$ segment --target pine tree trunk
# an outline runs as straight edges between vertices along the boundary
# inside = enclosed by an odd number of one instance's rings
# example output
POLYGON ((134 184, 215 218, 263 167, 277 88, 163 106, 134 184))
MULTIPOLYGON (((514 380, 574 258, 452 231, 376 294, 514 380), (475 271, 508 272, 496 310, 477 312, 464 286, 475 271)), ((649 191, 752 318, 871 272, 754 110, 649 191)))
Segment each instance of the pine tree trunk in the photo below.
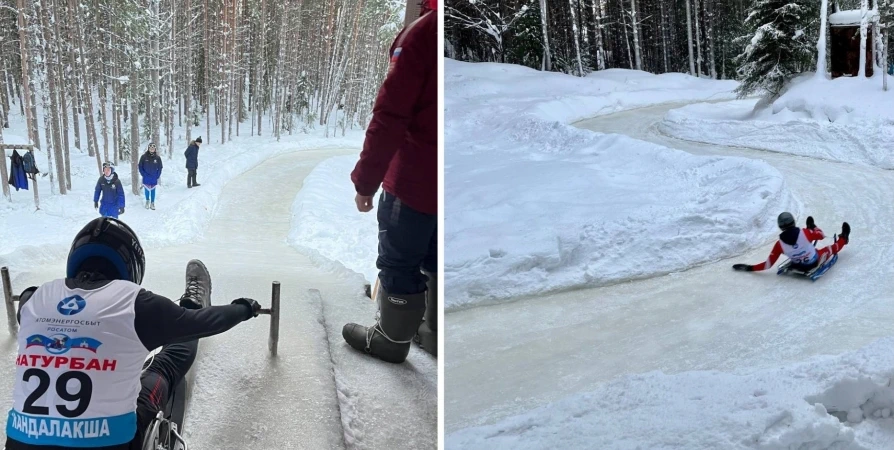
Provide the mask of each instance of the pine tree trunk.
POLYGON ((631 12, 632 30, 634 43, 634 47, 636 70, 643 70, 642 60, 639 36, 639 25, 636 14, 636 0, 630 0, 631 6, 631 12))
POLYGON ((262 135, 263 110, 265 109, 265 104, 263 101, 264 78, 266 75, 266 69, 267 55, 266 51, 267 47, 266 18, 266 0, 261 0, 261 16, 260 25, 261 29, 260 44, 260 62, 258 63, 257 84, 255 97, 257 104, 256 108, 257 114, 257 135, 260 136, 262 135))
MULTIPOLYGON (((189 32, 183 34, 184 44, 186 51, 186 57, 184 74, 186 81, 183 87, 185 88, 184 109, 184 116, 186 117, 185 126, 185 138, 187 143, 191 141, 191 132, 193 124, 191 114, 193 105, 192 104, 193 99, 192 88, 195 77, 193 70, 195 66, 193 59, 193 46, 194 24, 187 21, 187 27, 189 27, 189 32)), ((192 0, 186 0, 186 11, 185 18, 190 18, 192 9, 192 0)))
POLYGON ((866 67, 867 63, 866 58, 867 31, 868 25, 868 0, 861 0, 861 14, 862 14, 860 30, 860 54, 858 78, 866 78, 866 67))
MULTIPOLYGON (((89 81, 89 75, 87 71, 87 56, 84 50, 83 36, 82 32, 80 12, 76 10, 75 15, 75 34, 77 37, 77 44, 79 48, 80 64, 78 64, 81 72, 82 90, 86 108, 85 120, 87 127, 87 136, 89 152, 94 152, 97 162, 97 168, 100 173, 102 170, 102 162, 97 147, 97 139, 94 121, 94 115, 92 95, 91 94, 92 90, 89 81)), ((69 8, 76 9, 75 0, 69 0, 69 8)))
POLYGON ((712 79, 717 79, 714 39, 714 29, 713 31, 714 23, 714 8, 713 4, 714 0, 704 0, 704 2, 706 13, 706 38, 708 46, 709 56, 709 74, 712 79))
POLYGON ((604 44, 605 40, 604 35, 603 14, 601 4, 601 0, 592 0, 592 6, 595 23, 596 54, 597 64, 597 70, 605 70, 605 55, 604 44))
POLYGON ((547 0, 539 0, 540 5, 542 34, 543 57, 541 66, 541 70, 547 71, 551 71, 551 58, 548 34, 548 17, 547 0))
MULTIPOLYGON (((139 154, 139 122, 138 107, 131 99, 130 110, 131 131, 130 142, 131 176, 132 192, 135 196, 140 194, 140 189, 141 179, 138 168, 139 154)), ((136 78, 135 74, 131 74, 131 81, 135 82, 136 78)))
POLYGON ((694 13, 696 52, 696 74, 699 78, 703 73, 703 62, 701 44, 700 17, 700 7, 699 0, 694 0, 694 13))
MULTIPOLYGON (((24 14, 25 10, 24 0, 17 0, 18 16, 19 41, 21 53, 22 82, 24 93, 22 97, 23 113, 25 117, 28 130, 28 135, 30 143, 39 147, 39 141, 33 117, 35 110, 29 103, 33 101, 32 93, 33 91, 33 85, 30 68, 30 51, 28 47, 27 25, 24 14)), ((1 182, 6 184, 8 178, 4 178, 1 182)))
POLYGON ((208 0, 204 0, 204 75, 205 77, 204 84, 206 96, 206 138, 210 140, 211 100, 212 96, 210 82, 210 51, 209 47, 210 43, 209 34, 210 19, 208 9, 208 0))
POLYGON ((826 35, 828 12, 828 0, 822 0, 821 9, 821 27, 817 44, 818 55, 817 59, 816 76, 819 78, 825 78, 826 72, 826 50, 827 46, 826 41, 826 35))
POLYGON ((575 54, 578 72, 578 76, 583 77, 584 75, 584 71, 582 66, 582 62, 578 28, 575 16, 574 0, 569 0, 569 8, 571 15, 573 32, 574 38, 575 54))
POLYGON ((660 12, 661 18, 660 29, 662 45, 663 63, 663 69, 664 73, 669 73, 668 58, 667 27, 667 14, 664 0, 659 0, 660 12))
POLYGON ((693 51, 692 21, 692 17, 690 9, 690 0, 685 0, 687 20, 688 49, 690 70, 690 74, 694 76, 698 76, 696 72, 693 51))
POLYGON ((627 59, 629 63, 629 69, 634 70, 634 59, 632 54, 628 32, 628 27, 626 19, 627 17, 627 13, 623 5, 623 0, 619 0, 620 12, 621 10, 621 16, 624 33, 624 40, 626 47, 627 55, 627 59))
MULTIPOLYGON (((12 202, 10 187, 7 181, 9 178, 9 172, 7 166, 5 149, 0 154, 0 177, 0 184, 2 184, 2 192, 7 201, 12 202)), ((3 149, 3 127, 0 123, 0 149, 3 149)), ((3 112, 4 120, 7 112, 3 112)))
MULTIPOLYGON (((62 160, 62 155, 59 117, 58 116, 59 110, 56 98, 56 78, 54 66, 56 56, 52 47, 56 41, 52 36, 51 29, 48 25, 49 21, 47 7, 42 4, 39 13, 44 44, 44 56, 46 75, 46 82, 49 90, 43 93, 44 101, 44 122, 51 126, 47 128, 47 153, 54 153, 57 162, 62 160)), ((59 193, 63 195, 67 193, 66 178, 63 164, 56 163, 56 176, 58 180, 59 193)), ((54 182, 51 171, 51 184, 54 182)))

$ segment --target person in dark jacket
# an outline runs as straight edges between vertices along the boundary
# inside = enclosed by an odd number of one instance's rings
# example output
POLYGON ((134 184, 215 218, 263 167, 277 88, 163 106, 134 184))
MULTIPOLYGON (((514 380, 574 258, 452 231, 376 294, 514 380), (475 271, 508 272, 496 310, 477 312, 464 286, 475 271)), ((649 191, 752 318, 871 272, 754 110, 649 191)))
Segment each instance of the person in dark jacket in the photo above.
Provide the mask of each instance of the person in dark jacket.
POLYGON ((188 175, 187 184, 188 188, 200 186, 200 185, 196 180, 196 173, 198 165, 198 156, 199 148, 202 143, 202 139, 201 136, 190 143, 184 154, 186 158, 186 167, 188 171, 188 175))
POLYGON ((105 217, 118 218, 119 215, 125 213, 125 193, 117 174, 114 172, 114 168, 110 162, 105 162, 103 165, 103 175, 99 177, 95 188, 94 201, 95 209, 98 209, 101 215, 105 217))
POLYGON ((142 182, 146 201, 145 208, 155 210, 156 189, 163 167, 162 159, 157 153, 156 144, 150 143, 146 152, 142 156, 139 162, 138 168, 142 178, 142 182))
POLYGON ((413 338, 428 352, 437 357, 437 191, 438 181, 437 158, 437 92, 437 42, 438 24, 434 4, 429 4, 429 9, 400 32, 391 47, 389 70, 378 94, 360 158, 351 176, 356 192, 355 202, 359 211, 367 212, 373 209, 373 196, 382 184, 383 190, 378 203, 379 253, 376 264, 379 269, 380 286, 376 296, 379 308, 378 321, 370 328, 350 322, 343 327, 343 337, 353 348, 392 363, 405 362, 413 338))
POLYGON ((127 225, 117 219, 97 218, 88 223, 75 237, 69 253, 65 278, 30 287, 21 294, 17 319, 20 324, 12 407, 6 425, 6 450, 55 450, 81 448, 100 448, 104 450, 140 450, 148 427, 158 412, 167 408, 172 390, 184 377, 197 357, 198 339, 223 333, 259 314, 260 304, 247 298, 236 299, 228 305, 211 306, 211 276, 200 260, 190 260, 186 268, 186 288, 178 303, 140 287, 145 271, 145 257, 137 236, 127 225), (160 346, 160 351, 146 364, 147 355, 160 346))
POLYGON ((11 163, 8 184, 13 186, 16 190, 23 189, 28 190, 28 179, 24 164, 24 160, 15 149, 13 153, 10 157, 11 163))

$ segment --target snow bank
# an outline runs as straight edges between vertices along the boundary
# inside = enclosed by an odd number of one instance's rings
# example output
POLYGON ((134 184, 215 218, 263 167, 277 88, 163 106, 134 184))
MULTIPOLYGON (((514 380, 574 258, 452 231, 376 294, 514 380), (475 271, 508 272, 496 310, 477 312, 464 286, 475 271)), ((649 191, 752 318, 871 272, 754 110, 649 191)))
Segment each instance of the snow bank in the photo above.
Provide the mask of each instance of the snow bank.
POLYGON ((357 161, 357 156, 341 156, 328 159, 317 165, 307 177, 292 206, 291 231, 288 238, 289 244, 304 253, 338 262, 347 268, 363 275, 371 285, 379 274, 375 264, 378 254, 378 228, 375 209, 367 213, 357 211, 354 199, 356 193, 349 176, 357 161))
POLYGON ((699 99, 731 98, 735 82, 703 80, 680 74, 657 75, 617 69, 595 73, 583 79, 556 73, 544 73, 518 66, 488 63, 472 64, 445 59, 445 180, 445 261, 446 309, 451 309, 547 291, 597 285, 680 270, 738 253, 765 239, 767 232, 775 229, 775 215, 793 203, 780 172, 763 163, 740 158, 701 157, 618 135, 606 135, 577 129, 566 123, 589 117, 658 103, 699 99))
POLYGON ((768 450, 871 449, 894 448, 894 391, 891 387, 891 377, 894 372, 894 338, 884 338, 858 351, 832 357, 824 356, 786 367, 731 372, 703 371, 684 372, 670 375, 659 372, 625 376, 590 393, 578 394, 518 416, 507 418, 496 424, 463 429, 446 436, 446 449, 530 449, 553 448, 670 449, 757 449, 768 450))
POLYGON ((807 74, 795 81, 790 89, 768 108, 754 111, 756 100, 745 100, 725 103, 691 105, 670 111, 659 125, 659 130, 677 138, 715 144, 741 146, 849 163, 870 165, 888 169, 894 168, 894 154, 890 151, 894 136, 894 90, 882 91, 880 74, 877 70, 878 75, 870 79, 850 78, 824 79, 807 74))
MULTIPOLYGON (((149 248, 188 243, 200 237, 214 213, 218 198, 224 186, 231 180, 256 166, 266 159, 285 152, 324 148, 359 148, 363 137, 362 131, 349 132, 346 137, 324 138, 320 129, 310 134, 284 135, 279 143, 274 138, 242 135, 223 145, 214 143, 215 137, 203 136, 205 142, 200 149, 197 179, 201 186, 187 190, 184 151, 188 143, 176 141, 172 160, 162 151, 164 168, 156 194, 156 211, 145 210, 142 188, 139 195, 132 194, 130 162, 123 162, 115 169, 127 194, 125 213, 119 217, 136 231, 145 247, 149 248)), ((54 194, 48 176, 39 178, 40 210, 35 211, 32 190, 12 191, 12 203, 0 198, 0 264, 14 268, 44 263, 65 256, 76 232, 86 223, 99 215, 93 208, 94 187, 99 176, 95 158, 72 148, 71 155, 72 190, 65 196, 54 194)), ((26 142, 23 122, 19 116, 11 116, 11 126, 18 134, 4 133, 4 143, 26 142)), ((43 172, 49 171, 46 152, 36 151, 37 168, 43 172)), ((146 143, 142 143, 141 154, 145 151, 146 143)), ((12 152, 7 149, 7 163, 12 152)))

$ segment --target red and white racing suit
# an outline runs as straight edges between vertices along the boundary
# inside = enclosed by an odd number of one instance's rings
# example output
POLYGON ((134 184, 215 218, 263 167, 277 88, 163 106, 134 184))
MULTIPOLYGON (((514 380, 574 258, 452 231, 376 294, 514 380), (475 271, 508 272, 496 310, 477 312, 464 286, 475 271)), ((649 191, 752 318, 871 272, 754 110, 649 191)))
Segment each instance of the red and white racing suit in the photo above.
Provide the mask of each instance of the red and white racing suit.
POLYGON ((781 254, 785 254, 794 264, 811 267, 815 265, 817 261, 838 253, 847 243, 845 239, 840 239, 832 245, 819 249, 815 248, 811 241, 822 240, 825 236, 823 232, 820 228, 805 228, 798 230, 799 234, 795 243, 790 245, 780 239, 775 244, 768 258, 765 262, 751 266, 752 271, 759 271, 766 270, 772 267, 778 259, 781 254))

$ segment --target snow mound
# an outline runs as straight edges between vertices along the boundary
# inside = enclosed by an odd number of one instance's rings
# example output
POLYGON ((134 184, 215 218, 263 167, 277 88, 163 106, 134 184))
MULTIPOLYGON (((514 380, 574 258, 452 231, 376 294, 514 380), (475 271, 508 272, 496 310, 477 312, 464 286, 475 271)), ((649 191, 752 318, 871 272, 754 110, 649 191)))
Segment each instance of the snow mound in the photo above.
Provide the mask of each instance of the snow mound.
POLYGON ((883 338, 857 351, 833 357, 823 356, 785 367, 733 372, 695 371, 669 375, 659 372, 625 376, 593 392, 576 395, 494 424, 463 429, 446 436, 446 449, 610 448, 615 450, 638 449, 750 449, 773 450, 794 449, 809 450, 832 449, 864 450, 894 447, 894 390, 889 385, 894 369, 893 338, 883 338))
POLYGON ((710 81, 679 74, 657 75, 616 69, 581 78, 495 63, 470 64, 445 59, 445 180, 445 305, 448 310, 521 296, 583 286, 595 286, 676 271, 736 254, 766 240, 780 209, 797 209, 780 173, 764 163, 741 158, 696 156, 624 136, 593 133, 567 125, 574 120, 664 102, 731 97, 735 82, 710 81))
POLYGON ((354 199, 356 193, 349 176, 357 161, 357 156, 341 156, 328 159, 317 165, 307 177, 292 206, 291 230, 288 239, 289 244, 303 253, 316 257, 322 257, 331 262, 337 262, 347 268, 363 275, 367 282, 373 283, 379 274, 375 264, 378 254, 378 228, 375 209, 367 213, 357 211, 354 199))
POLYGON ((850 78, 824 79, 808 74, 795 81, 789 90, 767 108, 755 110, 756 100, 745 100, 725 103, 691 105, 670 111, 659 125, 659 131, 681 139, 724 145, 741 146, 848 163, 869 165, 889 169, 894 168, 894 156, 889 149, 894 136, 894 90, 882 91, 880 75, 868 79, 850 78))

